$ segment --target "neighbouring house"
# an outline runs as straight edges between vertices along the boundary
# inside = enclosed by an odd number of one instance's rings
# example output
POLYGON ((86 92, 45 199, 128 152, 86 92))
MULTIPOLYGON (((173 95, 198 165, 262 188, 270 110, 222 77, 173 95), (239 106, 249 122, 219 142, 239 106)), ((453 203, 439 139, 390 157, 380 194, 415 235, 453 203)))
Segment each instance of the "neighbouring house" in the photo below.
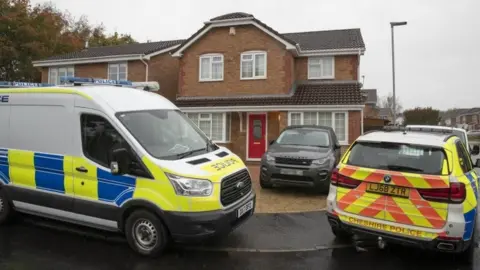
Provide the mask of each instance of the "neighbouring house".
POLYGON ((459 127, 463 128, 467 130, 476 130, 480 128, 480 108, 472 108, 465 110, 460 113, 456 116, 456 123, 457 127, 459 127))
POLYGON ((378 118, 379 116, 379 108, 377 105, 378 98, 377 93, 377 89, 363 89, 361 90, 365 97, 366 98, 364 112, 364 118, 378 118))
POLYGON ((80 51, 59 55, 33 62, 33 66, 41 68, 42 78, 42 82, 60 84, 60 77, 69 76, 103 78, 115 80, 148 81, 156 81, 160 84, 160 89, 159 93, 173 101, 176 97, 178 85, 178 60, 170 56, 170 52, 178 47, 184 40, 174 40, 172 41, 166 41, 129 44, 116 46, 94 47, 86 48, 80 51))
POLYGON ((352 29, 304 32, 281 34, 252 15, 244 13, 232 13, 213 18, 208 21, 195 33, 184 42, 172 55, 180 60, 180 71, 178 95, 176 103, 201 129, 215 141, 224 145, 248 161, 259 161, 270 141, 276 139, 282 129, 289 125, 306 124, 324 125, 333 127, 344 149, 357 138, 362 132, 364 102, 359 81, 360 56, 364 54, 365 47, 360 29, 352 29))
POLYGON ((343 150, 363 132, 364 97, 360 90, 362 86, 359 80, 360 59, 366 50, 360 29, 349 29, 287 33, 281 34, 252 15, 244 13, 231 13, 208 20, 200 29, 186 40, 165 41, 86 49, 82 51, 54 57, 33 63, 42 69, 42 81, 57 83, 59 76, 71 75, 81 77, 91 77, 140 81, 159 81, 160 93, 176 103, 199 128, 215 142, 227 147, 247 161, 256 161, 260 159, 271 140, 276 139, 282 129, 289 125, 300 124, 316 124, 334 127, 343 150))
POLYGON ((379 117, 380 109, 377 105, 378 97, 377 93, 377 89, 361 89, 362 93, 364 94, 365 100, 365 107, 363 113, 363 120, 364 122, 363 127, 363 131, 365 132, 373 130, 378 130, 382 128, 389 123, 389 119, 381 118, 379 117))

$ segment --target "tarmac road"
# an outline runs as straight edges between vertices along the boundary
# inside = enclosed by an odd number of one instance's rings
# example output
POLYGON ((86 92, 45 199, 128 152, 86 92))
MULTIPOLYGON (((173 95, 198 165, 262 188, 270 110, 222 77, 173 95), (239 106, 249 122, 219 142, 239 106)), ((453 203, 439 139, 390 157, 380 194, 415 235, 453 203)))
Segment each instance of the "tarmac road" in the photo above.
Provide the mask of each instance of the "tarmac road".
MULTIPOLYGON (((82 269, 128 269, 134 270, 157 269, 252 269, 270 270, 297 269, 312 269, 339 270, 362 269, 380 270, 421 269, 451 270, 460 269, 480 269, 480 257, 477 249, 475 265, 465 267, 452 256, 423 252, 414 249, 392 246, 383 251, 375 249, 359 253, 348 243, 332 243, 318 246, 317 250, 309 248, 302 250, 297 248, 301 239, 292 245, 274 250, 267 249, 267 244, 257 250, 244 247, 255 242, 251 239, 245 242, 239 241, 243 234, 236 232, 233 236, 235 240, 208 246, 213 248, 209 249, 186 247, 175 247, 161 258, 149 259, 135 255, 120 236, 105 234, 88 230, 78 229, 66 231, 61 223, 46 222, 36 219, 21 219, 13 224, 0 229, 0 269, 5 270, 82 269), (233 243, 245 248, 234 251, 228 246, 233 243)), ((285 220, 279 223, 264 225, 262 232, 270 225, 273 232, 279 233, 275 226, 286 226, 285 220)), ((315 227, 320 232, 316 237, 329 236, 329 228, 315 227)), ((290 242, 292 238, 286 236, 285 241, 290 242)), ((269 237, 265 236, 261 241, 268 241, 269 237)), ((310 240, 306 246, 314 241, 310 240)))

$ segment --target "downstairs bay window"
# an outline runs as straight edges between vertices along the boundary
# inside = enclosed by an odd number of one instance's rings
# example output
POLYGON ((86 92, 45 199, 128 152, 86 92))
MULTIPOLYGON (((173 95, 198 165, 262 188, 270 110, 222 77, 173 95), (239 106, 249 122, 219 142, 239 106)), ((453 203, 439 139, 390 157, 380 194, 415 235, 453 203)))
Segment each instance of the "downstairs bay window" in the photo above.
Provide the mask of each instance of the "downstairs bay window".
POLYGON ((231 118, 230 113, 186 113, 190 120, 191 120, 213 141, 219 143, 225 143, 230 141, 230 126, 231 118))
POLYGON ((344 145, 348 144, 348 112, 316 112, 289 112, 288 123, 290 125, 316 125, 332 127, 335 132, 339 142, 344 145))

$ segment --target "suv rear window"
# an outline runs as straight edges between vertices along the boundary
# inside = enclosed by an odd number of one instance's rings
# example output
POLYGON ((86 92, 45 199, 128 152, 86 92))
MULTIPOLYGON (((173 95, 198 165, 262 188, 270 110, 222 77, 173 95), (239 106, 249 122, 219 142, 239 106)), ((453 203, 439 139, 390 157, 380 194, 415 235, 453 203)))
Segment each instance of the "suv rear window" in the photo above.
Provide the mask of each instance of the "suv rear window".
POLYGON ((357 142, 352 148, 346 164, 350 165, 369 168, 403 172, 436 175, 441 175, 444 165, 447 166, 445 156, 443 149, 434 147, 395 143, 357 142))

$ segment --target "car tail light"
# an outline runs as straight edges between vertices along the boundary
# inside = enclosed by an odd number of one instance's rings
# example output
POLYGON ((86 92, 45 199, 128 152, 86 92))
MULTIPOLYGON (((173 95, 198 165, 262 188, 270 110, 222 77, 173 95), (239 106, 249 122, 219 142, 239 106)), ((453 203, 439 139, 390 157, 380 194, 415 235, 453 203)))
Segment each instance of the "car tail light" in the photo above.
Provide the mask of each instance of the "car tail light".
POLYGON ((448 188, 421 189, 417 189, 420 194, 423 198, 427 200, 440 202, 457 203, 462 203, 465 199, 466 195, 466 191, 465 184, 456 182, 454 183, 450 183, 450 187, 448 188))
POLYGON ((331 183, 332 185, 346 188, 350 188, 352 189, 357 187, 360 185, 361 181, 342 175, 339 173, 337 168, 335 168, 332 173, 331 178, 331 183))

